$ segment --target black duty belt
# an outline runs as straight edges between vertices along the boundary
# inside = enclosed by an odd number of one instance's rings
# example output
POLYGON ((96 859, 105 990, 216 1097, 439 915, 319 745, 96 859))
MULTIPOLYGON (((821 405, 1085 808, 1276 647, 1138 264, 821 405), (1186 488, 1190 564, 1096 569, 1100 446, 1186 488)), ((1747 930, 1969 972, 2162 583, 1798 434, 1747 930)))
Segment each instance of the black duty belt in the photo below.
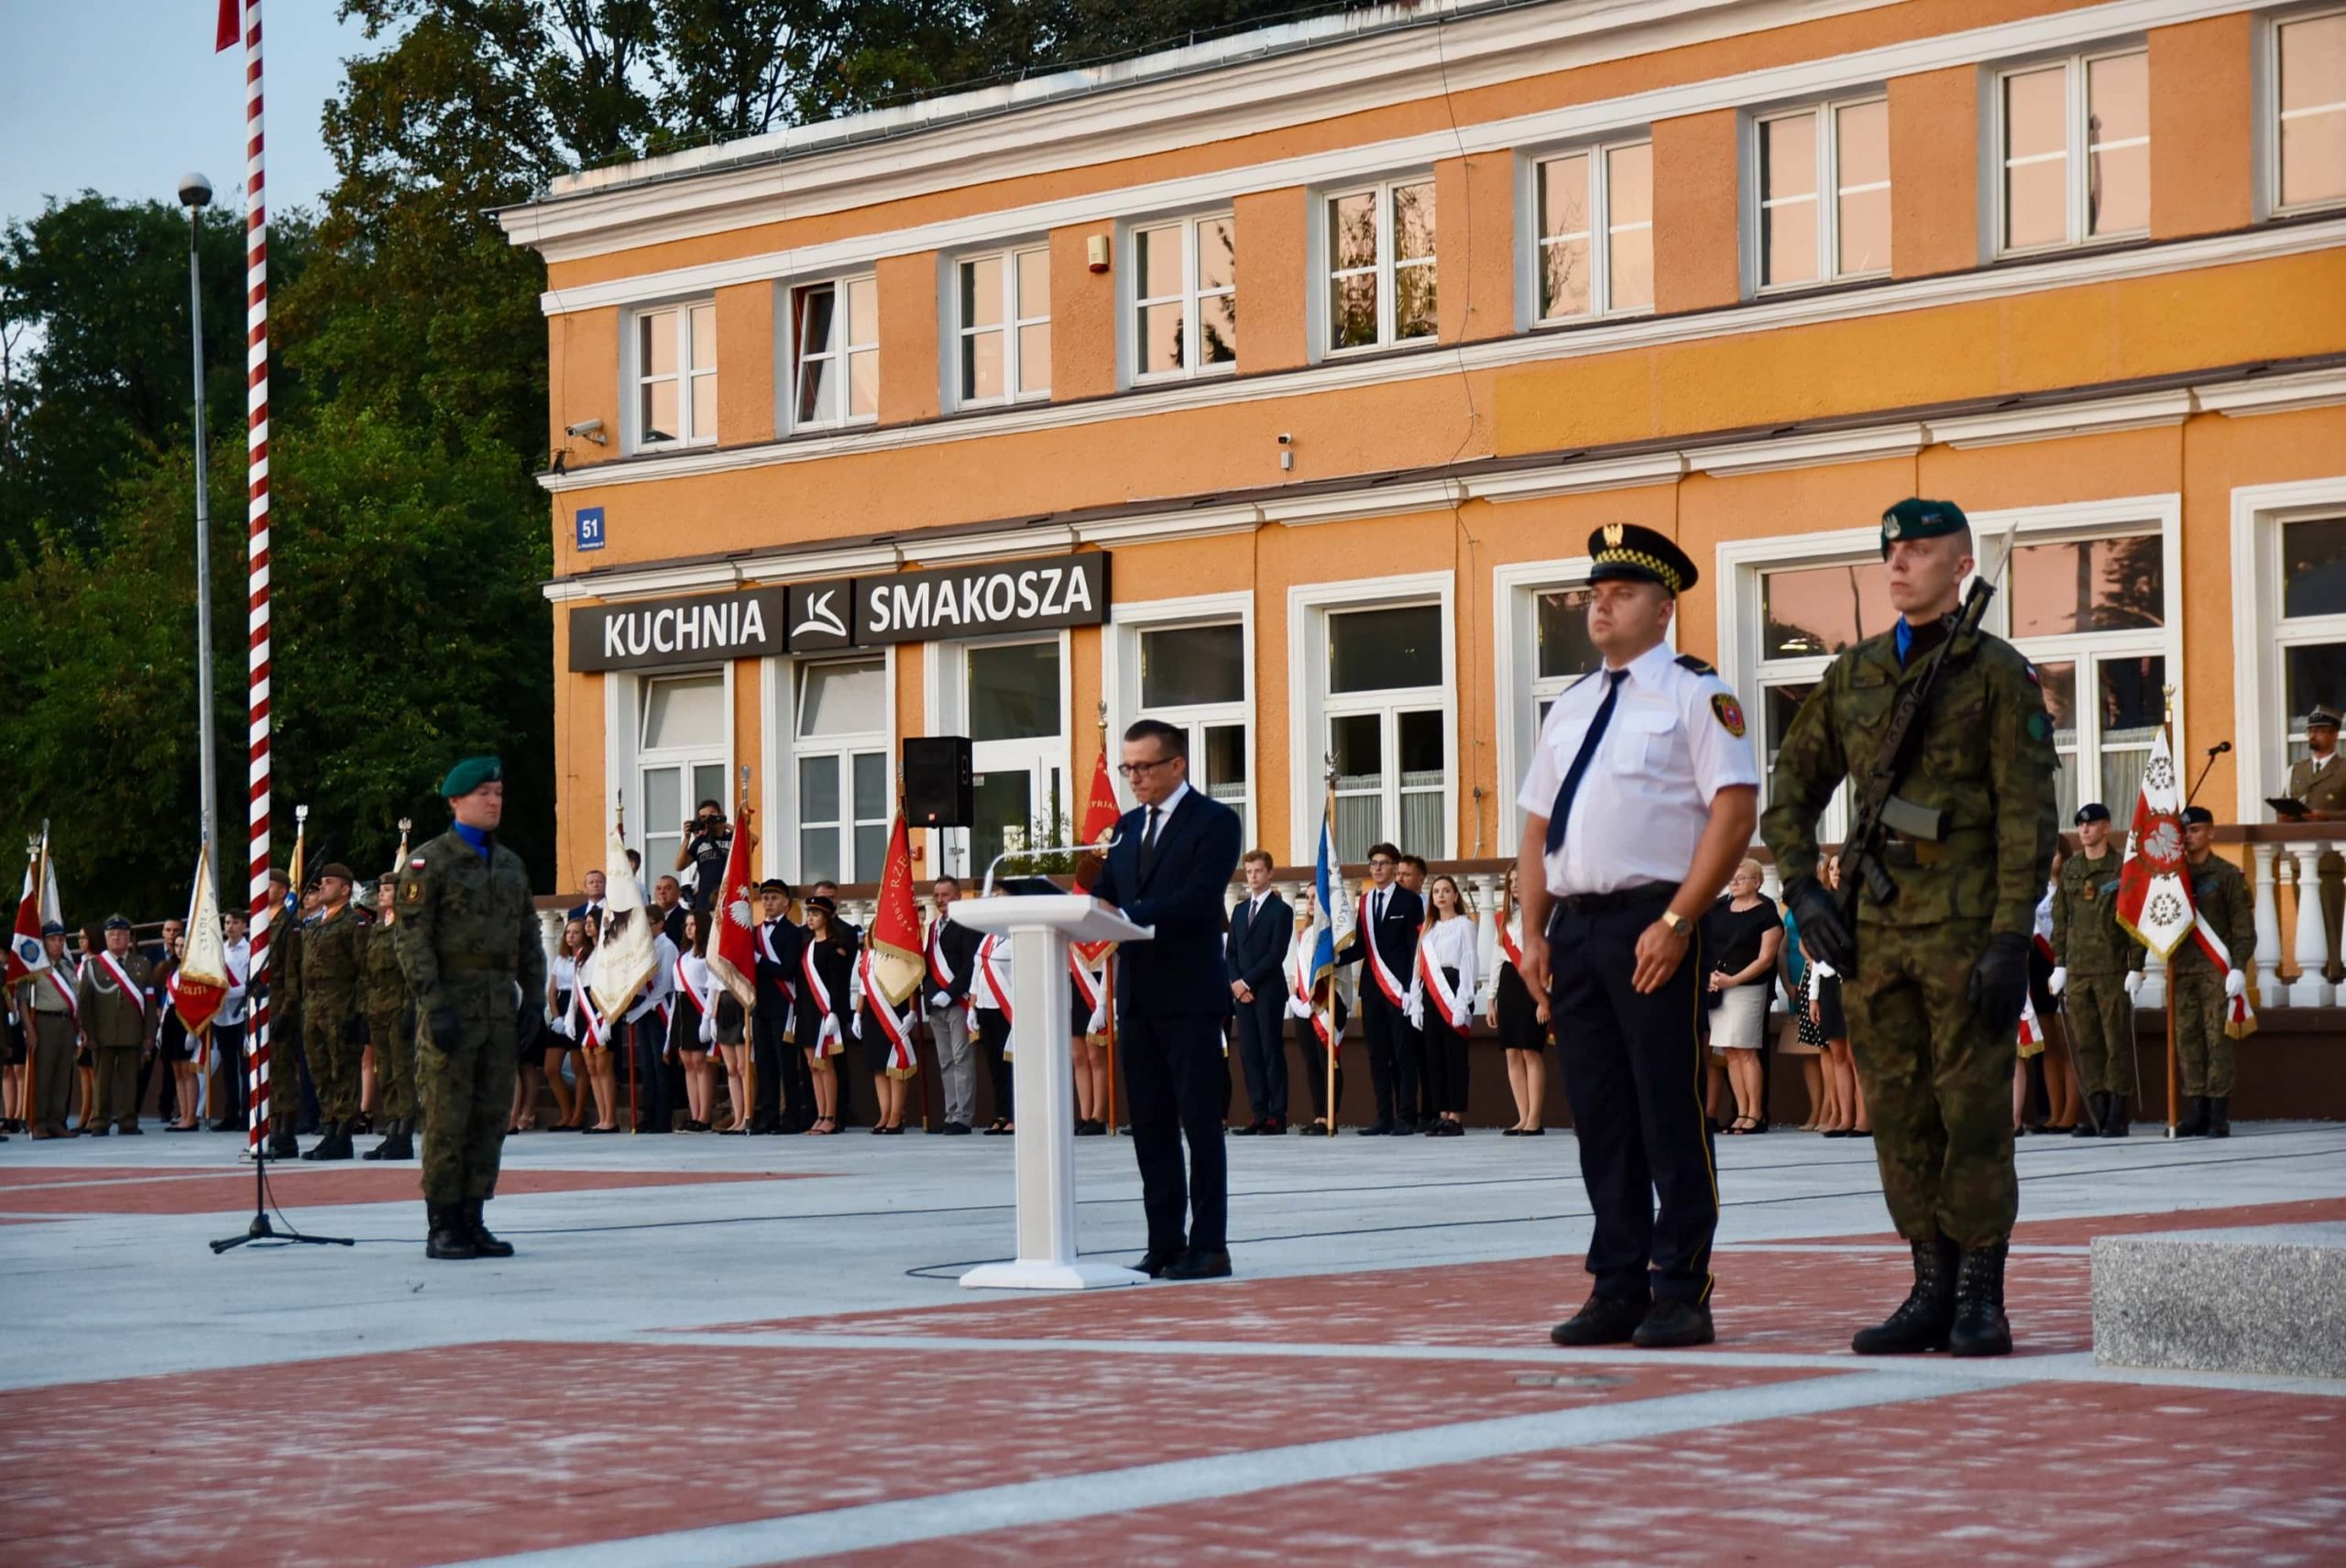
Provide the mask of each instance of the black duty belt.
POLYGON ((510 971, 516 968, 516 959, 509 955, 473 953, 441 954, 438 960, 439 968, 444 970, 480 970, 510 971))
POLYGON ((1672 883, 1653 883, 1606 893, 1560 896, 1553 902, 1556 909, 1584 916, 1646 907, 1657 904, 1665 905, 1674 898, 1681 884, 1672 883))

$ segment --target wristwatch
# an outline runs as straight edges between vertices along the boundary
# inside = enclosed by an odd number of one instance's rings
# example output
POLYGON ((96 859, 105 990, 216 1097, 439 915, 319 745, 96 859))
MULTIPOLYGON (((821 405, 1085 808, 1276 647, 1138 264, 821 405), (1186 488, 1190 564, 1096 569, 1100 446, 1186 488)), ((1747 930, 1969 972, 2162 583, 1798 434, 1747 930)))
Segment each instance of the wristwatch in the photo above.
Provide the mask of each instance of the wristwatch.
POLYGON ((1672 933, 1683 937, 1689 935, 1693 928, 1694 921, 1672 909, 1665 909, 1660 916, 1661 922, 1670 928, 1672 933))

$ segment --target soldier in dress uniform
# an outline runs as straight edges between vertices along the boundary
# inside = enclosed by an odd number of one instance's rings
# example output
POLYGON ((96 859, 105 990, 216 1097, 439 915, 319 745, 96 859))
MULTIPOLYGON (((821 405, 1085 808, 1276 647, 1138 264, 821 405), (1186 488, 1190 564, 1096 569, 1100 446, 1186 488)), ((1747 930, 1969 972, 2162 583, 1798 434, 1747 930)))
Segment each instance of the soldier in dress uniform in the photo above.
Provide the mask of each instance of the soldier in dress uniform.
POLYGON ((364 938, 361 1001, 368 1038, 375 1050, 384 1125, 383 1141, 360 1157, 367 1160, 403 1160, 414 1157, 412 1135, 416 1107, 413 1042, 415 1025, 397 948, 397 875, 386 875, 378 881, 376 901, 377 919, 364 938))
POLYGON ((2092 1115, 2077 1124, 2074 1135, 2120 1137, 2128 1135, 2130 1099, 2137 1093, 2132 994, 2125 981, 2130 970, 2139 969, 2143 948, 2117 921, 2116 896, 2122 857, 2110 843, 2111 814, 2108 806, 2095 801, 2079 806, 2074 819, 2081 849, 2063 863, 2052 900, 2054 968, 2047 987, 2061 998, 2092 1115))
POLYGON ((152 1020, 146 997, 151 976, 147 959, 132 949, 132 924, 118 913, 104 921, 102 950, 82 965, 77 986, 79 1023, 93 1053, 95 1121, 85 1115, 82 1131, 90 1135, 105 1135, 110 1126, 126 1135, 140 1134, 137 1089, 141 1052, 152 1049, 152 1020))
POLYGON ((358 1113, 365 1024, 359 1000, 365 922, 350 900, 354 878, 346 866, 332 862, 320 872, 321 911, 303 932, 301 970, 302 1037, 305 1056, 320 1103, 322 1132, 320 1142, 301 1157, 306 1160, 322 1161, 353 1158, 352 1127, 358 1113))
POLYGON ((1588 636, 1605 661, 1551 704, 1517 803, 1527 814, 1518 868, 1522 898, 1522 976, 1535 992, 1549 992, 1594 1224, 1585 1266, 1595 1285, 1581 1311, 1551 1332, 1555 1343, 1572 1346, 1632 1342, 1649 1349, 1712 1342, 1710 1257, 1719 1206, 1716 1168, 1700 1092, 1705 1053, 1697 1034, 1701 977, 1708 971, 1696 927, 1747 850, 1756 819, 1759 774, 1740 707, 1727 685, 1698 657, 1673 657, 1665 639, 1680 594, 1697 581, 1695 565, 1670 538, 1639 526, 1609 523, 1590 535, 1588 636))
MULTIPOLYGON (((2307 808, 2299 820, 2323 822, 2346 821, 2346 762, 2340 761, 2339 745, 2341 711, 2330 704, 2316 704, 2305 720, 2309 755, 2292 764, 2286 793, 2307 808)), ((2330 944, 2329 958, 2333 977, 2340 954, 2341 916, 2346 909, 2346 860, 2335 847, 2323 850, 2317 861, 2318 883, 2330 944)))
POLYGON ((422 1179, 429 1225, 426 1256, 455 1259, 512 1255, 512 1246, 486 1231, 482 1208, 494 1194, 517 1074, 521 1010, 543 1007, 545 964, 528 875, 519 857, 495 839, 504 811, 501 762, 493 756, 466 758, 450 769, 440 788, 454 818, 449 831, 416 848, 401 871, 396 899, 398 952, 419 1017, 416 1074, 424 1133, 422 1179))
POLYGON ((2233 1044, 2225 1028, 2229 1003, 2245 993, 2247 982, 2242 962, 2254 948, 2253 902, 2245 876, 2231 861, 2213 852, 2214 817, 2208 808, 2194 806, 2181 813, 2186 856, 2198 916, 2228 949, 2229 963, 2220 965, 2196 937, 2187 938, 2170 957, 2168 980, 2175 991, 2176 1045, 2186 1110, 2176 1136, 2229 1136, 2229 1102, 2233 1082, 2233 1044))
POLYGON ((1764 825, 1804 948, 1845 976, 1844 998, 1889 1211, 1913 1254, 1914 1287, 1888 1321, 1856 1334, 1852 1348, 1860 1354, 1948 1350, 1968 1355, 2009 1354, 2012 1338, 2003 1308, 2003 1270, 2018 1203, 2011 1093, 2035 916, 2058 836, 2053 731, 2034 668, 2004 640, 1981 632, 1953 638, 1963 583, 1976 564, 1968 520, 1952 501, 1905 499, 1882 514, 1880 537, 1891 602, 1902 613, 1892 629, 1841 652, 1797 713, 1778 754, 1764 825), (1916 760, 1896 786, 1905 822, 1929 821, 1935 835, 1891 833, 1879 861, 1896 891, 1888 902, 1860 886, 1854 934, 1818 880, 1817 819, 1844 781, 1869 777, 1903 692, 1936 659, 1947 659, 1924 714, 1916 760))

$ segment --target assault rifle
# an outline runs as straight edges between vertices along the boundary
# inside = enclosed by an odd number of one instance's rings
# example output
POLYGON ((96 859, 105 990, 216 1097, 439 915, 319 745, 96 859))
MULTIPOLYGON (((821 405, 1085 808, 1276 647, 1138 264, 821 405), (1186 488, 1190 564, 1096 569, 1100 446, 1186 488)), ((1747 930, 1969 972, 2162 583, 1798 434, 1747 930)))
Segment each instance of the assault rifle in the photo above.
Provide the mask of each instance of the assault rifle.
POLYGON ((1840 913, 1850 932, 1856 931, 1859 890, 1871 893, 1877 904, 1889 905, 1899 895, 1897 886, 1881 862, 1884 831, 1893 831, 1905 839, 1936 843, 1946 836, 1946 812, 1924 807, 1896 795, 1897 788, 1911 768, 1924 735, 1923 722, 1936 685, 1952 660, 1968 660, 1995 587, 1984 575, 1975 576, 1945 641, 1926 656, 1927 663, 1902 692, 1872 767, 1863 781, 1841 853, 1840 913))

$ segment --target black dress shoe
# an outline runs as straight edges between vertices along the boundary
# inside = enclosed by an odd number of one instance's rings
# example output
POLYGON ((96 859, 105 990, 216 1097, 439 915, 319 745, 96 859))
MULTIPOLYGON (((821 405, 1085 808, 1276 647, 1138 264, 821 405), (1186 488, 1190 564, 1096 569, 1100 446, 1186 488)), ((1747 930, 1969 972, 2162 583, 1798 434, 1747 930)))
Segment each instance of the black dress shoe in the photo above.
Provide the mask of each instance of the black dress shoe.
POLYGON ((944 1135, 968 1135, 973 1131, 969 1124, 956 1121, 947 1121, 941 1124, 939 1131, 944 1135))
POLYGON ((1187 1281, 1231 1277, 1232 1271, 1231 1256, 1226 1249, 1190 1249, 1182 1254, 1178 1259, 1167 1266, 1159 1277, 1168 1280, 1187 1281))
POLYGON ((1227 1129, 1227 1136, 1247 1136, 1257 1135, 1261 1133, 1263 1125, 1261 1120, 1257 1119, 1243 1126, 1227 1129))
POLYGON ((1716 1340, 1711 1312, 1707 1304, 1674 1299, 1657 1300, 1632 1335, 1632 1343, 1640 1348, 1680 1348, 1711 1343, 1716 1340))
POLYGON ((1394 1123, 1380 1121, 1354 1130, 1356 1135, 1374 1136, 1394 1135, 1396 1132, 1394 1123))
POLYGON ((1519 1135, 1526 1136, 1539 1136, 1545 1135, 1546 1129, 1542 1127, 1534 1127, 1521 1130, 1519 1135))
POLYGON ((1390 1130, 1392 1136, 1405 1136, 1419 1135, 1420 1129, 1419 1123, 1413 1118, 1397 1118, 1390 1130))
POLYGON ((1151 1278, 1162 1277, 1168 1269, 1184 1255, 1179 1252, 1151 1249, 1132 1266, 1135 1270, 1151 1278))
POLYGON ((1589 1347, 1629 1343, 1649 1313, 1650 1303, 1648 1299, 1593 1293, 1577 1314, 1551 1329, 1551 1343, 1563 1347, 1589 1347))

